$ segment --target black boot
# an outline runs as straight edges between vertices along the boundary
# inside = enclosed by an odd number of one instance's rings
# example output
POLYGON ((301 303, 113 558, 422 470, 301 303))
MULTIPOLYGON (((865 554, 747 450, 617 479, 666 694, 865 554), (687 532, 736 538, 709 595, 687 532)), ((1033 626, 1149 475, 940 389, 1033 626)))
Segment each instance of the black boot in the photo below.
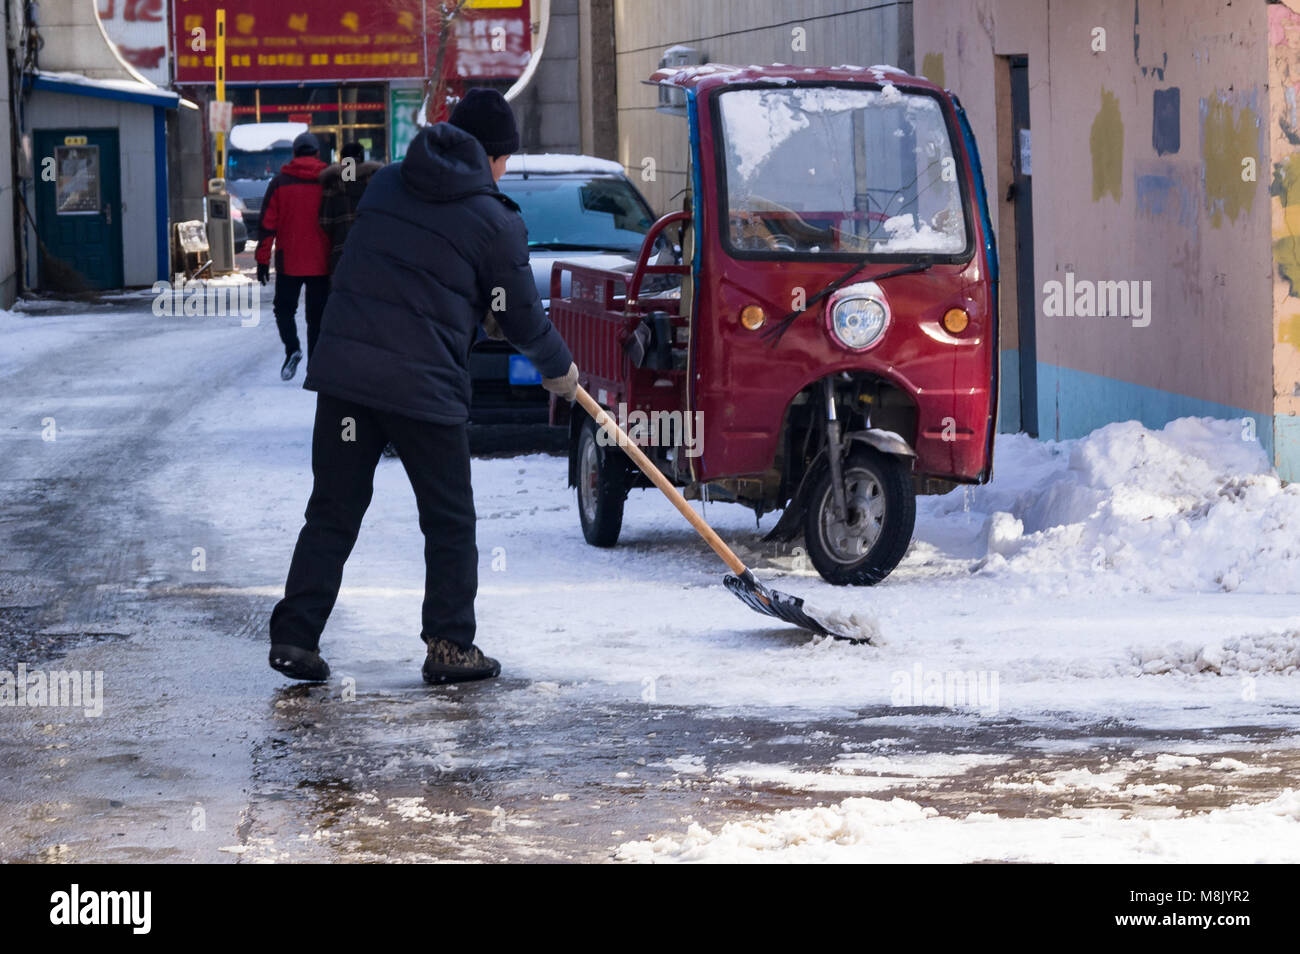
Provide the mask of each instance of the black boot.
POLYGON ((276 670, 293 679, 314 682, 322 682, 328 679, 330 672, 328 665, 317 652, 286 644, 272 644, 269 655, 269 664, 276 670))
POLYGON ((288 381, 293 379, 297 368, 303 357, 301 349, 295 351, 287 356, 281 370, 281 377, 283 381, 288 381))
POLYGON ((500 673, 499 661, 486 656, 475 646, 463 648, 445 639, 433 639, 428 642, 427 656, 422 669, 423 678, 427 683, 436 684, 480 680, 495 677, 500 673))

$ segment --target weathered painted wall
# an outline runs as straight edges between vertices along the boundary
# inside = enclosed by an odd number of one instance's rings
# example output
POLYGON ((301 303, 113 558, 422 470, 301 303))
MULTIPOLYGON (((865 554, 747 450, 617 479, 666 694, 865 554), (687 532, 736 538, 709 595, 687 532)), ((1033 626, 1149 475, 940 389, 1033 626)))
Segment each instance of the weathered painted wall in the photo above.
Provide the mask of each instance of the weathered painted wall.
POLYGON ((700 50, 707 62, 739 64, 872 65, 886 63, 912 69, 912 2, 861 3, 856 0, 746 0, 742 3, 725 0, 614 0, 619 128, 619 158, 659 213, 679 207, 681 198, 674 198, 686 184, 687 148, 684 120, 655 112, 657 90, 642 83, 657 67, 665 48, 681 44, 700 50), (644 179, 642 173, 645 158, 654 160, 654 179, 644 179))
MULTIPOLYGON (((1039 429, 1042 436, 1075 437, 1110 420, 1136 418, 1154 426, 1186 412, 1253 417, 1262 442, 1273 444, 1273 303, 1269 184, 1269 10, 1264 0, 979 0, 969 3, 917 0, 914 13, 915 59, 929 75, 938 74, 965 101, 984 155, 998 155, 997 57, 1028 55, 1031 126, 1033 131, 1034 287, 1041 292, 1050 281, 1150 281, 1150 315, 1131 318, 1050 316, 1038 305, 1039 429)), ((1009 208, 998 189, 997 162, 984 166, 999 212, 1009 208)))
POLYGON ((1273 261, 1273 380, 1275 392, 1274 438, 1280 471, 1290 480, 1300 480, 1300 12, 1279 4, 1269 7, 1270 158, 1271 162, 1270 202, 1273 261))

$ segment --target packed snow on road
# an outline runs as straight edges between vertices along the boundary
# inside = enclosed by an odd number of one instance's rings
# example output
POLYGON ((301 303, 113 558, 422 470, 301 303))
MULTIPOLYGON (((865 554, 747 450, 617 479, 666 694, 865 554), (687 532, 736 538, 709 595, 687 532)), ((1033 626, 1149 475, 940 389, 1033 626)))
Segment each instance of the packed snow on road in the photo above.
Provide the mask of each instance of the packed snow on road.
POLYGON ((324 686, 291 686, 265 666, 267 614, 279 595, 309 489, 313 395, 279 381, 274 325, 241 328, 238 319, 155 319, 139 298, 71 314, 42 309, 1 314, 5 520, 0 526, 4 667, 104 673, 103 716, 6 704, 1 708, 0 852, 6 860, 613 859, 624 861, 1293 861, 1300 857, 1300 794, 1295 789, 1300 633, 1300 488, 1280 483, 1244 422, 1182 418, 1159 430, 1118 422, 1072 442, 999 435, 992 483, 919 500, 915 543, 899 569, 877 588, 834 588, 820 580, 801 549, 762 541, 776 516, 695 503, 762 579, 874 634, 871 646, 819 638, 753 614, 722 588, 723 567, 657 492, 632 493, 619 547, 601 551, 583 543, 564 457, 535 453, 477 458, 473 465, 480 556, 479 643, 504 666, 499 681, 434 690, 420 682, 423 543, 401 462, 381 463, 372 502, 321 647, 335 674, 324 686))

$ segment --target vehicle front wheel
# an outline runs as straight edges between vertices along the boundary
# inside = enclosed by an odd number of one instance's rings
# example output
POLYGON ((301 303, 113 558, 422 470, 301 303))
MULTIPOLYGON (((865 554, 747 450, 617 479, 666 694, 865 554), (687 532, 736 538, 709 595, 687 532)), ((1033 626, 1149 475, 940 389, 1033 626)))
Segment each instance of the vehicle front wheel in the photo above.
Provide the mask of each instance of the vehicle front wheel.
POLYGON ((580 429, 576 448, 577 478, 577 502, 583 534, 589 544, 600 547, 612 547, 618 542, 628 488, 626 458, 617 447, 602 445, 597 439, 599 428, 589 417, 580 429))
POLYGON ((829 466, 824 468, 814 484, 804 518, 805 541, 813 564, 823 578, 835 585, 873 585, 884 579, 901 561, 910 543, 915 521, 915 497, 906 465, 896 457, 858 446, 849 454, 842 467, 848 513, 840 513, 835 503, 829 466))

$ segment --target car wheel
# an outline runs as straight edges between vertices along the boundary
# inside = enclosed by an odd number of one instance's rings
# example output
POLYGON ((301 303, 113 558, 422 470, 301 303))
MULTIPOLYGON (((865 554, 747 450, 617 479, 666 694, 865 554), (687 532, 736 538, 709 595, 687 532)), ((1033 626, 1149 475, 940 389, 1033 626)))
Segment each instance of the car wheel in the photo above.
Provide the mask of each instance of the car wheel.
POLYGON ((829 467, 824 467, 814 483, 804 518, 805 542, 813 564, 823 578, 835 585, 873 585, 884 579, 901 561, 910 543, 915 521, 915 496, 906 465, 897 457, 860 447, 851 452, 842 468, 848 514, 841 514, 835 504, 829 467))
POLYGON ((620 533, 628 487, 626 457, 615 447, 602 445, 597 439, 597 425, 589 417, 580 428, 576 446, 577 499, 580 521, 585 539, 592 546, 611 547, 616 544, 620 533))

